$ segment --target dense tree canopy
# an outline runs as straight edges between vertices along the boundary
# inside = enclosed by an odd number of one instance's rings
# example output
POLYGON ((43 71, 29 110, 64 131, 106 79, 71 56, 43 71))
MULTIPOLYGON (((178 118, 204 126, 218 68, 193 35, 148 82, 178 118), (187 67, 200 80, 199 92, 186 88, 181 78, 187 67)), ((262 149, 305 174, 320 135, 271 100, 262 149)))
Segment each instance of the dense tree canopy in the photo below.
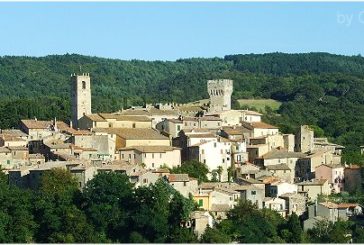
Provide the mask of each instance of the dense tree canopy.
POLYGON ((68 171, 60 169, 54 169, 43 174, 38 190, 27 190, 8 185, 4 174, 0 172, 0 199, 2 206, 0 213, 0 242, 7 243, 108 243, 112 242, 127 243, 227 243, 231 242, 250 243, 299 243, 303 242, 322 243, 344 243, 352 238, 353 242, 364 242, 364 231, 360 223, 340 221, 334 224, 325 221, 319 222, 307 233, 302 230, 301 222, 294 213, 286 219, 276 212, 269 209, 260 209, 248 202, 242 201, 228 212, 227 218, 219 223, 215 223, 213 228, 207 227, 205 233, 198 239, 193 230, 182 225, 186 221, 188 221, 191 213, 196 207, 192 200, 184 197, 163 179, 147 187, 133 188, 126 175, 119 173, 99 173, 88 183, 83 191, 79 191, 75 180, 68 171))

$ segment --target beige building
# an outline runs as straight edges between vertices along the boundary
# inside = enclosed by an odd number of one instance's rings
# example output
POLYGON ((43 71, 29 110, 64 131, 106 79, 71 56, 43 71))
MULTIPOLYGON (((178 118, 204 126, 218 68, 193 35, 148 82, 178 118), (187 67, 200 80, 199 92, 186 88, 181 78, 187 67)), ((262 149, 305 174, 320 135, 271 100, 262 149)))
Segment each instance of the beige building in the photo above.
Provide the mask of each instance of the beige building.
POLYGON ((241 122, 242 126, 249 130, 250 130, 250 137, 256 138, 257 137, 265 136, 270 135, 275 135, 279 133, 279 131, 278 127, 262 122, 253 122, 249 123, 245 122, 241 122))
POLYGON ((265 197, 263 201, 263 207, 269 209, 273 210, 279 213, 282 217, 286 217, 287 211, 286 205, 286 201, 284 199, 277 197, 265 197))
POLYGON ((187 175, 189 174, 171 174, 167 176, 167 180, 170 185, 179 192, 185 197, 188 198, 190 193, 192 194, 198 191, 198 183, 197 179, 192 178, 187 175))
POLYGON ((209 113, 206 115, 219 117, 222 121, 222 126, 237 126, 241 125, 242 122, 246 122, 250 123, 255 122, 260 122, 262 114, 259 113, 254 111, 244 110, 227 110, 225 111, 216 112, 212 113, 209 113))
POLYGON ((287 215, 292 215, 290 214, 294 213, 299 216, 303 215, 306 211, 306 198, 304 195, 296 193, 286 193, 278 196, 286 201, 287 215))
POLYGON ((156 169, 161 168, 165 166, 172 169, 172 168, 177 167, 181 165, 181 149, 176 147, 168 146, 134 146, 132 147, 124 148, 120 148, 118 152, 119 152, 119 159, 125 161, 129 162, 132 164, 143 164, 146 169, 156 169))
POLYGON ((108 134, 116 136, 116 149, 134 146, 170 146, 170 141, 168 137, 161 135, 156 129, 138 128, 125 129, 119 128, 120 129, 114 128, 108 128, 106 129, 96 128, 92 130, 96 133, 96 135, 108 134))
POLYGON ((145 116, 141 116, 125 115, 114 113, 113 114, 109 113, 97 113, 99 114, 84 115, 79 121, 79 128, 82 129, 105 128, 152 128, 151 119, 145 116))
POLYGON ((115 159, 115 157, 116 135, 112 134, 96 135, 91 134, 83 135, 85 134, 81 134, 77 135, 72 136, 72 142, 75 146, 83 148, 91 148, 96 150, 97 152, 98 158, 102 159, 103 160, 111 160, 115 159))
POLYGON ((308 201, 314 201, 316 200, 318 195, 330 195, 331 193, 331 189, 327 179, 322 179, 320 180, 314 179, 313 180, 301 182, 297 184, 298 186, 298 192, 303 194, 306 195, 308 201))
POLYGON ((322 164, 327 165, 340 164, 341 158, 340 156, 332 154, 330 151, 319 151, 311 153, 310 153, 305 157, 298 160, 296 166, 296 176, 304 180, 306 179, 310 179, 315 178, 315 169, 322 164))
POLYGON ((299 130, 296 135, 295 144, 295 151, 304 153, 311 152, 314 148, 314 131, 307 125, 301 125, 300 129, 299 130))

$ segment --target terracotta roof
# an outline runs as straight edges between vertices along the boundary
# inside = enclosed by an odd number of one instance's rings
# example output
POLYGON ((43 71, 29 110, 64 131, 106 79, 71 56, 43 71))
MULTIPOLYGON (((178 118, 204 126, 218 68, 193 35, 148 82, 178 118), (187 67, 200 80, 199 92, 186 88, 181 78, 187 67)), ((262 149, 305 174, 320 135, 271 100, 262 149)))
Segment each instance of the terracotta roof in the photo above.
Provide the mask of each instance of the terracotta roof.
POLYGON ((16 129, 0 129, 1 136, 2 135, 3 135, 15 137, 27 137, 28 135, 21 131, 22 130, 16 129))
POLYGON ((8 146, 8 148, 12 151, 28 151, 28 148, 23 146, 8 146))
POLYGON ((298 152, 289 152, 286 150, 277 150, 275 149, 263 155, 261 158, 266 159, 274 159, 291 158, 303 158, 307 156, 306 154, 298 152))
POLYGON ((11 151, 6 147, 0 147, 0 153, 10 153, 11 151))
POLYGON ((339 168, 344 168, 344 166, 340 164, 322 164, 318 166, 317 165, 316 169, 319 167, 323 166, 334 169, 339 168))
POLYGON ((103 113, 99 113, 100 116, 106 120, 107 119, 114 119, 117 121, 130 121, 147 122, 151 122, 151 119, 146 116, 142 116, 128 115, 119 114, 103 113))
POLYGON ((110 134, 115 134, 122 138, 129 140, 169 140, 169 138, 164 136, 161 134, 156 130, 148 128, 96 128, 92 130, 95 132, 104 132, 110 134))
POLYGON ((41 154, 29 154, 29 159, 45 159, 45 157, 41 154))
POLYGON ((157 153, 170 151, 177 150, 181 150, 180 148, 169 146, 134 146, 132 147, 120 148, 119 151, 132 150, 136 150, 143 153, 157 153))
POLYGON ((170 170, 165 168, 161 168, 159 169, 154 170, 151 172, 156 173, 170 173, 170 170))
POLYGON ((229 195, 238 194, 240 193, 232 189, 228 188, 223 188, 217 187, 213 190, 215 191, 224 193, 229 195))
POLYGON ((270 165, 266 166, 266 169, 269 170, 292 170, 285 164, 278 164, 276 165, 270 165))
POLYGON ((281 179, 275 176, 265 176, 262 178, 259 179, 263 182, 262 183, 266 184, 270 184, 276 182, 280 180, 281 179))
POLYGON ((215 212, 226 212, 230 210, 231 209, 229 205, 227 204, 212 204, 210 210, 210 211, 215 212))
POLYGON ((28 119, 30 120, 21 120, 22 123, 29 129, 48 129, 52 125, 52 121, 43 121, 32 119, 28 119))
POLYGON ((328 208, 333 209, 341 209, 354 208, 360 205, 356 203, 341 203, 337 204, 339 203, 327 202, 323 202, 319 204, 322 205, 328 208))
POLYGON ((0 138, 1 138, 5 141, 26 141, 26 140, 19 137, 12 136, 8 135, 4 135, 0 136, 0 138))
POLYGON ((324 179, 314 179, 310 181, 304 181, 296 184, 299 185, 321 185, 325 184, 328 180, 324 179))
POLYGON ((98 114, 89 114, 84 116, 86 117, 93 121, 98 122, 105 122, 107 121, 98 114))
POLYGON ((251 125, 255 128, 271 129, 278 129, 278 127, 262 122, 252 122, 251 125))
POLYGON ((189 177, 188 174, 171 174, 167 177, 169 182, 187 182, 189 181, 189 177))

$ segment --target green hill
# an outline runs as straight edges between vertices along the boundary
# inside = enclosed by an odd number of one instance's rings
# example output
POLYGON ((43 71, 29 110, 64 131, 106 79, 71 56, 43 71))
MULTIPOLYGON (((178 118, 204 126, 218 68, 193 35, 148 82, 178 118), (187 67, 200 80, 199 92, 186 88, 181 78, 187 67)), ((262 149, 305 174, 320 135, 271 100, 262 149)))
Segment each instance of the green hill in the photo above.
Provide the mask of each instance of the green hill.
POLYGON ((174 101, 179 103, 199 100, 207 98, 206 79, 225 78, 234 80, 233 106, 239 107, 237 99, 273 99, 282 104, 276 113, 270 110, 266 112, 265 119, 279 126, 285 132, 294 132, 296 127, 301 124, 316 125, 323 129, 325 134, 337 142, 346 146, 350 149, 355 149, 359 145, 364 145, 364 58, 357 56, 345 56, 322 53, 289 54, 277 53, 259 55, 252 54, 244 55, 229 55, 222 58, 200 58, 182 59, 175 61, 147 61, 133 60, 129 61, 85 56, 75 54, 55 55, 37 58, 31 57, 14 57, 10 56, 0 57, 0 128, 17 127, 19 118, 28 118, 36 116, 40 119, 58 118, 62 120, 70 119, 70 86, 69 77, 71 73, 87 72, 91 74, 92 84, 92 110, 110 112, 132 104, 141 105, 145 103, 174 101))

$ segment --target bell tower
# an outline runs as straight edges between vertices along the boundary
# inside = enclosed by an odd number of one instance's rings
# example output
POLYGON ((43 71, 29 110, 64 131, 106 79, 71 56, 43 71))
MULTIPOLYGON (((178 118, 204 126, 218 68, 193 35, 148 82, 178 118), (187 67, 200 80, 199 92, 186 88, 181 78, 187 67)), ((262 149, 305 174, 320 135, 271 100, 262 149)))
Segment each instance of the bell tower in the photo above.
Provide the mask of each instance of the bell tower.
POLYGON ((78 75, 74 74, 71 75, 71 83, 72 111, 72 123, 73 127, 77 129, 78 127, 78 121, 82 116, 87 114, 91 114, 91 96, 90 77, 89 73, 83 73, 82 75, 78 75))

